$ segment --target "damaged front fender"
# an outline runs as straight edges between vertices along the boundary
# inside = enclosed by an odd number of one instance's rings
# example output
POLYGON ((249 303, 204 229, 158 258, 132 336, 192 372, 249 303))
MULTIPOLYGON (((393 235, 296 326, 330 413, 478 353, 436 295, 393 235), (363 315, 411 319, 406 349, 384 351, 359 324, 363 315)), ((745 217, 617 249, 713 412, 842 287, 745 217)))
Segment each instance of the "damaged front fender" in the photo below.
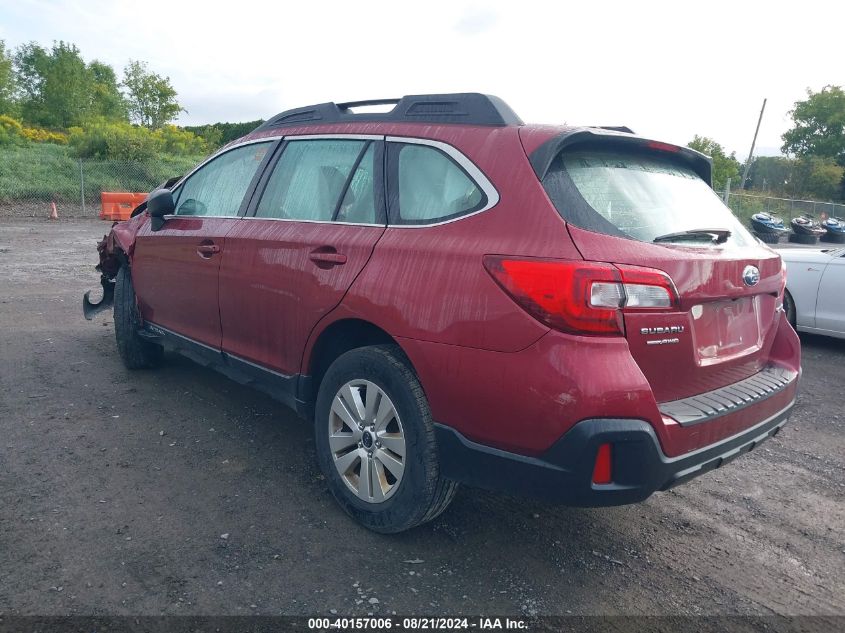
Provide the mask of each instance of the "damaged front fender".
POLYGON ((99 262, 95 269, 101 273, 100 283, 102 287, 102 298, 95 302, 90 299, 91 290, 84 293, 82 302, 83 314, 87 320, 92 320, 95 315, 112 307, 114 300, 115 278, 121 266, 128 265, 131 252, 134 245, 134 236, 138 222, 134 221, 117 223, 112 227, 112 231, 97 244, 97 249, 99 256, 99 262))

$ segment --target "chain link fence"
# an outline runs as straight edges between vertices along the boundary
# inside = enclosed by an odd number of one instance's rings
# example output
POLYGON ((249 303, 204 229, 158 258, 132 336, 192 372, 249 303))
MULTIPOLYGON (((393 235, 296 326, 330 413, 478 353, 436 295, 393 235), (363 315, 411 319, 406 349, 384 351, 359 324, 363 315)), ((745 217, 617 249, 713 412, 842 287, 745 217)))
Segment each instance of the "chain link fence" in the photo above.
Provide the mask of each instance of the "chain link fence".
MULTIPOLYGON (((5 151, 0 156, 0 217, 48 217, 52 202, 56 203, 60 217, 99 217, 101 192, 149 192, 169 178, 185 174, 201 161, 203 157, 168 157, 162 160, 145 162, 81 159, 75 159, 59 152, 19 155, 5 151)), ((781 198, 745 192, 730 192, 727 204, 746 225, 753 213, 767 212, 780 217, 787 223, 793 218, 808 212, 820 219, 827 217, 845 218, 845 204, 781 198)))
POLYGON ((7 161, 0 168, 0 217, 47 217, 51 209, 51 203, 56 202, 59 217, 98 217, 100 212, 100 192, 149 192, 170 178, 185 174, 201 161, 203 157, 168 157, 167 161, 133 162, 107 160, 73 159, 64 156, 62 160, 39 160, 23 164, 7 161))
MULTIPOLYGON (((828 202, 782 198, 742 192, 730 192, 727 203, 736 216, 747 224, 753 214, 761 212, 766 212, 781 218, 788 226, 790 219, 806 214, 810 214, 821 220, 831 217, 845 219, 845 204, 828 202)), ((724 200, 724 193, 719 194, 724 200)))

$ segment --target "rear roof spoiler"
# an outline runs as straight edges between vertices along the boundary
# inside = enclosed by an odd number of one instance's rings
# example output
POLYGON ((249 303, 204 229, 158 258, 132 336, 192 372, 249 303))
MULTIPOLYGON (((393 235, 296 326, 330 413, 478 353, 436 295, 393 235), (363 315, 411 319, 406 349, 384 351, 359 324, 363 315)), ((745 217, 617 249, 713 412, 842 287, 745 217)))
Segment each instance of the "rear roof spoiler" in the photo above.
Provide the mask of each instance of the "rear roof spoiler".
POLYGON ((628 132, 628 128, 573 128, 549 139, 532 152, 529 159, 537 177, 542 181, 557 155, 565 149, 578 145, 603 145, 633 148, 661 152, 688 166, 712 187, 712 162, 709 157, 693 149, 652 140, 634 135, 628 132))

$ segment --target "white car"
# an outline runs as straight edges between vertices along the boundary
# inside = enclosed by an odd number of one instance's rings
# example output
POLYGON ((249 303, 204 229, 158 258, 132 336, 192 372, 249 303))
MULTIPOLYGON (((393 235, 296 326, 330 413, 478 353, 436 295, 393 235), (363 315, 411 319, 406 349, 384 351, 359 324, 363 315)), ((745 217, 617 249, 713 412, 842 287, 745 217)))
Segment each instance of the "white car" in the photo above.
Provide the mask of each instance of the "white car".
POLYGON ((784 306, 788 319, 798 331, 813 333, 841 338, 845 338, 845 247, 826 249, 813 249, 791 248, 778 250, 787 266, 787 290, 785 295, 784 306))

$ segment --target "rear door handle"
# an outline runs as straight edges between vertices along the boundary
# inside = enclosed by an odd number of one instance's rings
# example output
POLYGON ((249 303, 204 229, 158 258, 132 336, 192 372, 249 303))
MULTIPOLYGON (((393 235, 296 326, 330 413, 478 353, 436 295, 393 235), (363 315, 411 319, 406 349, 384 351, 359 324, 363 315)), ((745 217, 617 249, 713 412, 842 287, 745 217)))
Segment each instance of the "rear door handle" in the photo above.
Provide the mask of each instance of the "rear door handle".
POLYGON ((220 252, 220 247, 215 244, 200 244, 196 250, 198 255, 203 258, 208 259, 213 255, 220 252))
POLYGON ((344 265, 347 261, 347 256, 333 251, 327 251, 319 249, 309 253, 309 259, 321 267, 328 267, 338 265, 344 265))

